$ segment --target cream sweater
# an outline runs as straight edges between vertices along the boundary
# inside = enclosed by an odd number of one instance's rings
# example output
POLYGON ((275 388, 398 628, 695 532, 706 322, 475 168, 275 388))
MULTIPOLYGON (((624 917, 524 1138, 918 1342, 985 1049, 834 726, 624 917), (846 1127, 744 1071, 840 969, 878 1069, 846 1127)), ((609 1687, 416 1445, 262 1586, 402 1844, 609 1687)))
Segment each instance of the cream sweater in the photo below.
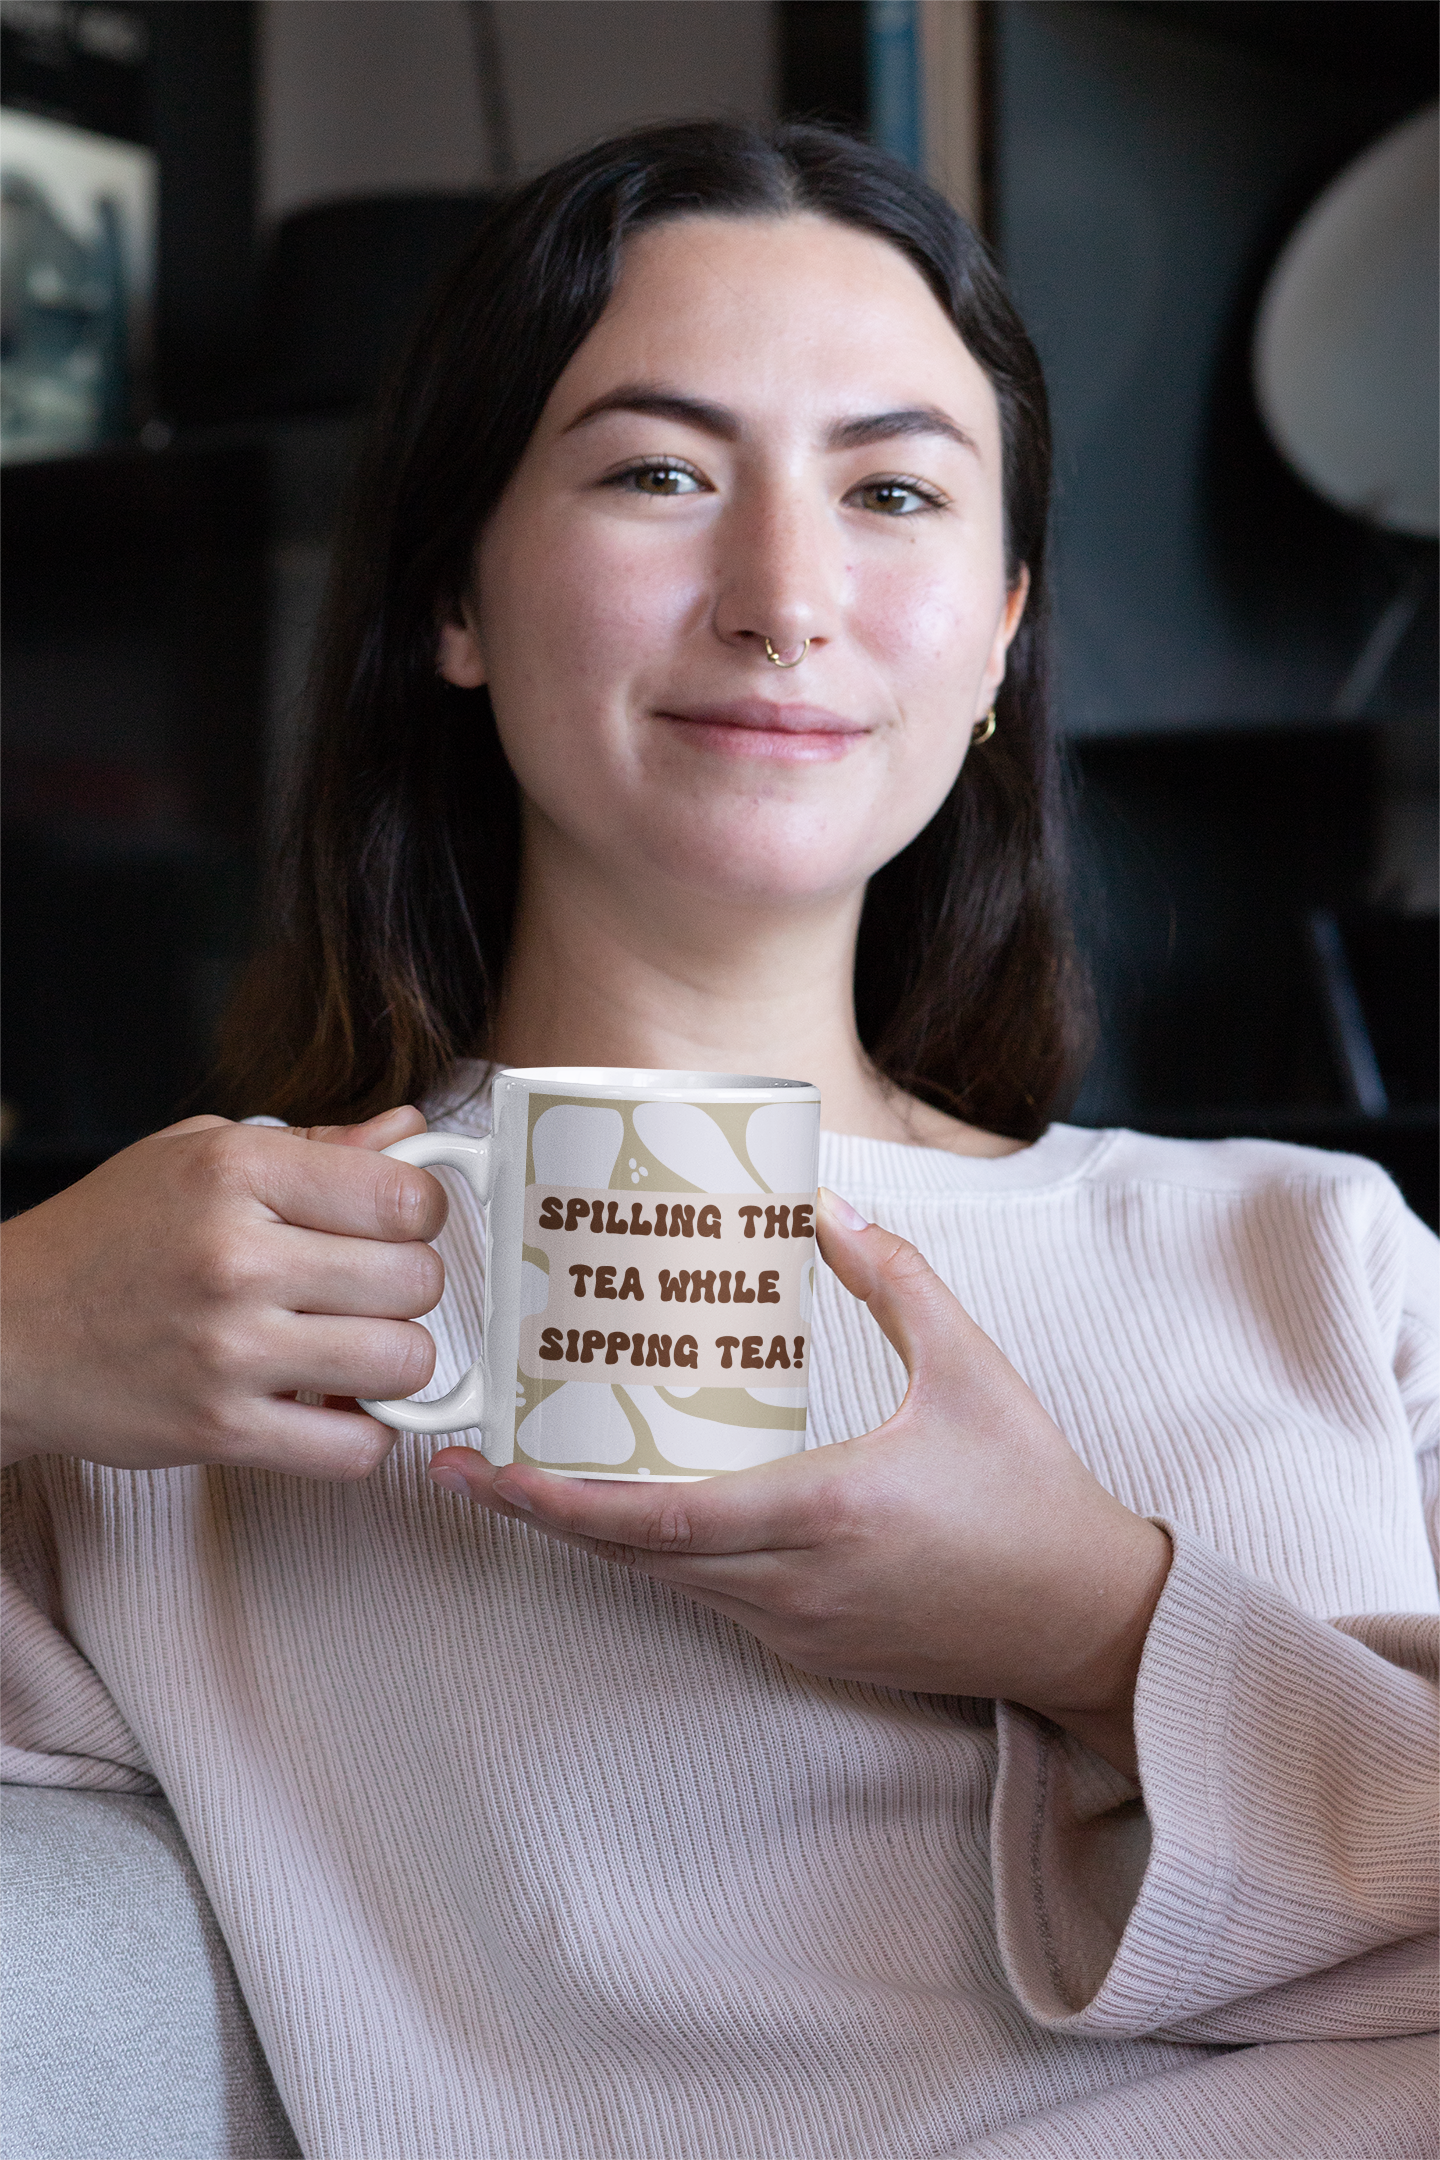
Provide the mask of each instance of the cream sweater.
MULTIPOLYGON (((1425 1526, 1437 1492, 1436 1247, 1372 1164, 1259 1143, 1193 1144, 1056 1127, 1032 1149, 996 1162, 827 1135, 822 1178, 926 1252, 1113 1493, 1173 1529, 1177 1557, 1148 1639, 1136 1708, 1143 1791, 1028 1712, 804 1677, 710 1610, 430 1488, 422 1469, 435 1443, 403 1437, 385 1468, 357 1487, 214 1469, 122 1474, 74 1460, 22 1465, 10 1514, 9 1778, 168 1794, 196 1856, 298 2137, 317 2160, 1140 2160, 1422 2160, 1435 2151, 1430 2042, 1433 2013, 1435 1572, 1425 1526)), ((828 1445, 880 1423, 901 1397, 902 1370, 866 1313, 827 1277, 816 1314, 811 1443, 828 1445)), ((483 1259, 475 1212, 458 1196, 442 1243, 450 1286, 434 1327, 446 1386, 473 1349, 483 1259)))

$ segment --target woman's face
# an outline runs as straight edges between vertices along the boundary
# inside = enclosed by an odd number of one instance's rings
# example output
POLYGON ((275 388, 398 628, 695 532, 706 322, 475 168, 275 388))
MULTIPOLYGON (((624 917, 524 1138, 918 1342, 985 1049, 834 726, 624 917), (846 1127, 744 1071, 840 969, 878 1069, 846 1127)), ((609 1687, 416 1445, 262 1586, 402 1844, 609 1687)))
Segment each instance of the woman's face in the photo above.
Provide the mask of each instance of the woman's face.
POLYGON ((685 893, 718 902, 791 905, 854 892, 925 825, 953 785, 976 721, 992 703, 1025 593, 1005 589, 999 417, 992 389, 916 270, 889 244, 813 215, 780 219, 678 219, 633 240, 607 310, 560 377, 508 488, 479 540, 473 606, 441 635, 441 672, 466 687, 488 682, 501 740, 526 801, 527 843, 576 850, 590 871, 631 891, 685 893), (766 639, 787 661, 809 639, 803 663, 784 671, 766 660, 766 639))

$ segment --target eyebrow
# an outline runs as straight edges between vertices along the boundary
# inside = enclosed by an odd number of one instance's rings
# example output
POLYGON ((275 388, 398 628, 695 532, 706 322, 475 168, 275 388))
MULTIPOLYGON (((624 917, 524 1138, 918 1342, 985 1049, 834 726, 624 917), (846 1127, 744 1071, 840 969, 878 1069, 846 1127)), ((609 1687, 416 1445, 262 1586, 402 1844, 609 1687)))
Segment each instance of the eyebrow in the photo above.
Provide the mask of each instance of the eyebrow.
POLYGON ((934 435, 945 437, 978 454, 978 447, 973 436, 936 406, 919 406, 868 415, 835 424, 827 434, 826 447, 833 450, 847 449, 898 438, 934 435))
POLYGON ((741 426, 736 414, 723 406, 693 398, 660 385, 633 383, 618 388, 584 408, 563 432, 569 434, 596 418, 610 412, 630 412, 674 421, 726 441, 737 440, 741 426))
MULTIPOLYGON (((568 434, 608 412, 629 412, 673 421, 727 442, 737 441, 742 431, 739 415, 722 405, 698 399, 658 384, 634 383, 619 387, 584 408, 563 431, 568 434)), ((833 424, 825 436, 825 448, 830 451, 851 449, 889 440, 927 435, 944 437, 977 454, 976 438, 937 407, 924 405, 864 415, 833 424)))

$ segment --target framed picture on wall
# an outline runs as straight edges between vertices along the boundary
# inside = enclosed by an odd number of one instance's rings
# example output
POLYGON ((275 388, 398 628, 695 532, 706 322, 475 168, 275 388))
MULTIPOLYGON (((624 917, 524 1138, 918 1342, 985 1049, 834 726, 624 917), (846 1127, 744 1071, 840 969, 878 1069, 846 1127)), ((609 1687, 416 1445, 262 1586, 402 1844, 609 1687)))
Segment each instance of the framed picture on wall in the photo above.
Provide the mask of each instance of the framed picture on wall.
POLYGON ((72 454, 128 437, 149 403, 158 191, 157 161, 151 150, 42 115, 6 109, 0 116, 0 280, 0 456, 7 462, 72 454))

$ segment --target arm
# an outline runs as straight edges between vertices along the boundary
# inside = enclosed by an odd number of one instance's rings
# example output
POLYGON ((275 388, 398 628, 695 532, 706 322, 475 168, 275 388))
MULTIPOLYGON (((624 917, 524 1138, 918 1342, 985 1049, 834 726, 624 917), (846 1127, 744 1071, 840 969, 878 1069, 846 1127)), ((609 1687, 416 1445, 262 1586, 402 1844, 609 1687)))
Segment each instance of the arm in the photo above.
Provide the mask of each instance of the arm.
POLYGON ((355 1408, 353 1394, 405 1392, 425 1382, 434 1359, 428 1335, 409 1318, 431 1309, 444 1278, 440 1262, 424 1243, 444 1222, 444 1194, 433 1179, 376 1152, 425 1121, 404 1109, 355 1127, 298 1133, 195 1118, 128 1148, 79 1184, 4 1226, 4 1442, 3 1575, 5 1663, 3 1776, 11 1782, 131 1791, 155 1789, 143 1754, 97 1674, 68 1638, 46 1502, 46 1457, 71 1456, 132 1471, 221 1462, 342 1480, 362 1476, 388 1454, 396 1435, 355 1408), (297 1389, 332 1397, 326 1404, 297 1402, 297 1389))
POLYGON ((431 1460, 432 1477, 554 1536, 675 1585, 738 1622, 803 1670, 925 1692, 997 1697, 1002 1772, 993 1821, 999 1937, 1016 1993, 1040 2022, 1077 2033, 1171 2033, 1190 2040, 1410 2031, 1427 2019, 1415 1977, 1433 1899, 1434 1841, 1411 1843, 1429 1823, 1425 1766, 1433 1725, 1433 1692, 1422 1677, 1289 1602, 1178 1531, 1138 1518, 1099 1486, 1011 1367, 909 1245, 874 1226, 854 1228, 828 1204, 821 1216, 824 1257, 870 1309, 906 1363, 910 1383, 900 1411, 874 1434, 750 1471, 660 1493, 557 1479, 448 1448, 431 1460))
POLYGON ((1001 1772, 991 1830, 1000 1939, 1011 1981, 1030 2014, 1052 2029, 1095 2036, 1152 2034, 1211 2043, 1373 2037, 1429 2030, 1435 2019, 1433 1928, 1436 1902, 1436 1664, 1440 1619, 1391 1615, 1333 1625, 1308 1615, 1177 1529, 1174 1564, 1149 1631, 1134 1708, 1142 1786, 1120 1783, 1063 1734, 1010 1705, 999 1709, 1001 1772))
MULTIPOLYGON (((1435 2021, 1437 1619, 1433 1612, 1316 1619, 1186 1534, 1175 1531, 1176 1563, 1153 1618, 1137 1685, 1136 1722, 1142 1786, 1107 1784, 1093 1758, 1017 1710, 1000 1708, 1001 1783, 992 1827, 1000 1930, 1012 1982, 1034 2016, 1058 2030, 1229 2042, 1426 2032, 1435 2021)), ((1390 1346, 1396 1410, 1414 1438, 1419 1503, 1435 1553, 1440 1462, 1440 1346, 1436 1333, 1440 1248, 1388 1187, 1358 1235, 1380 1340, 1390 1346)))
POLYGON ((100 1677, 66 1634, 61 1589, 46 1499, 32 1465, 16 1465, 0 1474, 0 1594, 4 1647, 3 1741, 0 1745, 0 1776, 5 1783, 147 1793, 158 1789, 142 1749, 100 1677))

